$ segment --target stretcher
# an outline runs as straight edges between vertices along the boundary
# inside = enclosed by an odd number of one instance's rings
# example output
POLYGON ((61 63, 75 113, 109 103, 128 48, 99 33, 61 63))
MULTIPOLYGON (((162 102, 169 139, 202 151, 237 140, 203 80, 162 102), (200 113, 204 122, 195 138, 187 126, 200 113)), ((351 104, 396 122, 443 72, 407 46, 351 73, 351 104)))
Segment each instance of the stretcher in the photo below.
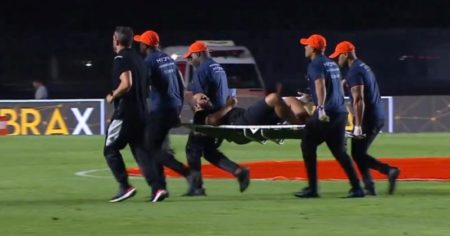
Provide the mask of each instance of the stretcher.
POLYGON ((219 125, 221 126, 204 125, 184 124, 182 125, 190 129, 194 132, 202 134, 209 136, 220 138, 225 140, 239 144, 246 144, 250 142, 257 142, 264 144, 268 141, 272 141, 278 144, 282 144, 286 139, 301 139, 302 135, 302 131, 305 126, 303 125, 253 125, 249 126, 237 125, 219 125))
MULTIPOLYGON (((279 144, 283 144, 286 139, 302 139, 303 131, 306 125, 251 125, 247 126, 241 125, 222 125, 218 126, 206 125, 198 125, 186 123, 181 125, 190 129, 195 133, 215 137, 239 144, 246 144, 252 142, 257 142, 263 144, 269 141, 279 144)), ((346 138, 352 138, 353 136, 350 132, 346 132, 346 138)))

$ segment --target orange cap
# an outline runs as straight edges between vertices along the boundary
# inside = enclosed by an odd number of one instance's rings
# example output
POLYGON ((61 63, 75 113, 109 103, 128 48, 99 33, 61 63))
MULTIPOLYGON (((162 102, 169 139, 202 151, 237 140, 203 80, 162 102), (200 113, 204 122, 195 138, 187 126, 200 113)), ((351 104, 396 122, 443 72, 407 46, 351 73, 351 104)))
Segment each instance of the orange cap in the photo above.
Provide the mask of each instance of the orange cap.
POLYGON ((197 41, 193 43, 189 46, 188 52, 183 55, 184 58, 188 58, 190 57, 192 53, 202 52, 203 51, 207 51, 208 49, 208 48, 205 42, 201 41, 197 41))
POLYGON ((150 31, 145 31, 143 34, 134 36, 134 40, 138 42, 143 43, 149 46, 157 46, 155 45, 159 44, 159 38, 158 34, 154 31, 148 30, 150 31))
POLYGON ((325 49, 326 45, 326 38, 321 35, 317 34, 313 34, 307 38, 301 38, 300 40, 300 44, 304 45, 308 45, 313 48, 318 49, 325 49))
POLYGON ((355 50, 355 47, 351 42, 347 41, 343 41, 339 43, 336 46, 334 53, 332 53, 329 57, 331 58, 335 58, 340 55, 340 54, 345 53, 351 52, 355 50))

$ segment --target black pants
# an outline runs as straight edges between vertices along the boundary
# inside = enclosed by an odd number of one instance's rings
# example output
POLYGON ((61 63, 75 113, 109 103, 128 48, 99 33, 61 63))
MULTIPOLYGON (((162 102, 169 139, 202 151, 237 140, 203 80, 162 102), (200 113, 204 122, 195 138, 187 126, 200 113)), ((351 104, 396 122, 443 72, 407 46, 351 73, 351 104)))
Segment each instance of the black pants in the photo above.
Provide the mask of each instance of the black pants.
MULTIPOLYGON (((240 167, 238 164, 232 161, 227 157, 218 149, 222 142, 222 140, 219 140, 213 137, 206 136, 199 134, 194 134, 192 131, 189 135, 185 150, 189 167, 190 167, 191 171, 201 172, 201 158, 202 156, 209 162, 217 167, 230 173, 234 175, 234 174, 240 167)), ((192 186, 195 188, 202 188, 202 181, 199 181, 197 186, 192 186)))
POLYGON ((145 139, 146 147, 148 151, 152 169, 152 183, 151 183, 153 194, 159 189, 166 189, 166 181, 163 166, 167 166, 183 176, 187 176, 189 173, 189 169, 180 162, 175 159, 173 151, 169 148, 168 137, 170 129, 177 125, 179 122, 178 112, 169 110, 169 111, 151 113, 145 128, 145 139))
POLYGON ((347 114, 345 113, 330 116, 330 122, 323 122, 319 120, 316 112, 307 123, 304 130, 304 133, 301 144, 301 148, 308 177, 309 188, 317 192, 317 148, 321 143, 325 142, 335 158, 344 170, 351 183, 352 188, 360 188, 359 180, 350 157, 347 153, 345 143, 345 128, 347 120, 347 114))
POLYGON ((104 155, 108 165, 111 170, 113 175, 119 184, 121 188, 129 187, 128 176, 123 158, 120 152, 127 144, 129 145, 134 158, 139 166, 148 184, 151 185, 154 178, 152 173, 153 165, 149 160, 147 151, 144 144, 144 134, 143 130, 144 126, 142 123, 129 119, 113 119, 108 128, 104 148, 104 155))
POLYGON ((387 164, 381 162, 376 159, 368 154, 368 150, 382 128, 384 124, 384 120, 379 120, 375 121, 365 121, 363 124, 362 129, 366 136, 364 139, 352 139, 352 143, 351 152, 353 158, 360 172, 363 179, 364 185, 367 187, 372 187, 374 183, 373 184, 373 179, 370 173, 370 169, 376 170, 386 175, 388 174, 391 167, 387 164))

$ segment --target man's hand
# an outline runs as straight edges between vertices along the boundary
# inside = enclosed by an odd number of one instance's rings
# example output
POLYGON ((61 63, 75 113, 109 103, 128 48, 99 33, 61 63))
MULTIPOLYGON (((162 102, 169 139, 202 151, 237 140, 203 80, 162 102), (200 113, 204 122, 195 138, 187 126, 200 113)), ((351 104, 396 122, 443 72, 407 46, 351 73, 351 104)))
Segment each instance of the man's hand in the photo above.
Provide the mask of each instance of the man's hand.
POLYGON ((319 120, 323 122, 329 122, 330 120, 329 116, 327 115, 323 106, 319 106, 317 107, 318 111, 319 120))
POLYGON ((306 104, 307 103, 311 102, 312 100, 311 96, 305 93, 299 92, 298 90, 297 95, 298 93, 299 97, 298 99, 302 102, 306 104))
POLYGON ((108 103, 112 103, 114 99, 114 98, 112 94, 108 94, 106 97, 106 100, 108 103))
POLYGON ((355 126, 353 132, 354 138, 357 139, 362 139, 366 136, 362 133, 362 129, 361 126, 355 126))
POLYGON ((233 107, 237 105, 238 101, 236 97, 229 97, 226 103, 227 106, 233 107))

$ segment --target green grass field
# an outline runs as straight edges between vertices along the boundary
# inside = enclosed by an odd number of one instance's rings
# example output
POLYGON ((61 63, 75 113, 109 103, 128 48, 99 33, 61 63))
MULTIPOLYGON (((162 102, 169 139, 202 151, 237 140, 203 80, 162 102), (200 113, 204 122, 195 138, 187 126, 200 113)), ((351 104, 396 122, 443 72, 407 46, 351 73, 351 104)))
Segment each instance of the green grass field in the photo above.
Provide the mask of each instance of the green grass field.
MULTIPOLYGON (((343 181, 322 181, 320 185, 321 199, 298 199, 292 196, 293 192, 305 186, 305 181, 253 181, 248 191, 240 194, 235 180, 206 180, 207 198, 184 198, 179 196, 187 189, 183 179, 169 179, 170 198, 161 203, 153 204, 146 201, 149 196, 149 189, 141 178, 130 180, 138 189, 138 195, 118 205, 105 202, 116 192, 116 184, 107 170, 95 173, 96 178, 75 176, 77 171, 107 168, 102 155, 103 137, 69 137, 53 136, 48 137, 0 137, 0 235, 184 235, 309 235, 343 235, 348 236, 379 235, 450 235, 450 182, 399 182, 396 196, 385 195, 386 185, 384 181, 376 182, 380 196, 361 199, 341 199, 350 187, 343 181)), ((450 156, 450 133, 438 134, 383 134, 376 140, 371 153, 380 157, 450 156)), ((239 146, 227 143, 222 147, 223 151, 236 161, 278 160, 300 160, 299 142, 290 141, 283 145, 269 144, 265 145, 253 144, 239 146)), ((173 136, 172 141, 179 160, 185 160, 184 152, 185 136, 173 136)), ((323 146, 319 151, 320 159, 330 159, 330 153, 323 146)), ((129 166, 136 166, 127 149, 123 152, 129 166)))

